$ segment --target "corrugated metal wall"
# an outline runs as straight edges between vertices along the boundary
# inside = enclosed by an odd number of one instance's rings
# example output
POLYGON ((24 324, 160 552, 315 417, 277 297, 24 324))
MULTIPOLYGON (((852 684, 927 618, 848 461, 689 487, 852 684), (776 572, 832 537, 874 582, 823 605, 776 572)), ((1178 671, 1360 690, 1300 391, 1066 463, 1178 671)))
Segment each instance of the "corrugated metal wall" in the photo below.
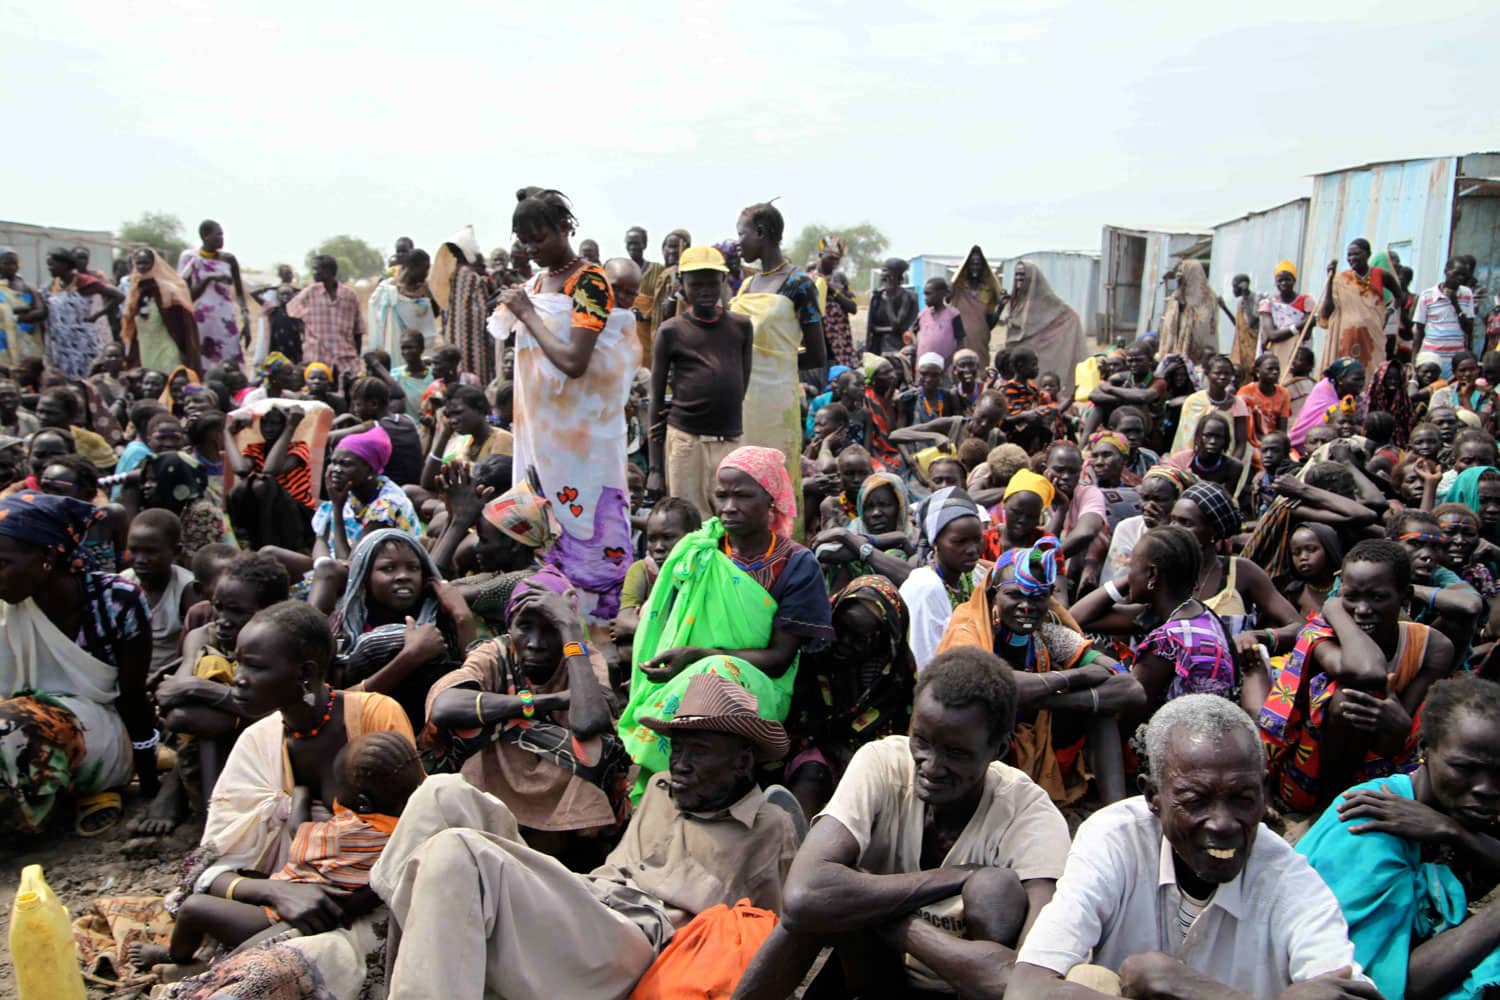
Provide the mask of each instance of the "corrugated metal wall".
POLYGON ((1120 339, 1131 340, 1142 333, 1158 329, 1164 307, 1166 292, 1163 275, 1177 265, 1177 254, 1202 239, 1208 232, 1177 232, 1127 228, 1105 225, 1102 232, 1098 301, 1103 318, 1099 336, 1108 344, 1120 339), (1139 273, 1134 269, 1137 258, 1141 261, 1139 273))
POLYGON ((1370 165, 1313 177, 1313 189, 1302 256, 1302 284, 1307 292, 1322 291, 1328 262, 1337 260, 1339 270, 1346 268, 1345 251, 1349 241, 1359 236, 1369 240, 1376 252, 1395 248, 1404 264, 1414 269, 1416 287, 1428 287, 1440 277, 1448 253, 1458 156, 1370 165))
POLYGON ((1039 251, 1020 254, 996 263, 1003 268, 1004 284, 1007 290, 1014 288, 1014 270, 1016 262, 1023 258, 1032 260, 1040 270, 1050 286, 1079 316, 1091 344, 1096 338, 1101 317, 1099 269, 1101 264, 1098 255, 1084 252, 1056 251, 1039 251))
POLYGON ((90 267, 109 276, 113 250, 113 234, 106 231, 89 231, 61 228, 51 228, 12 222, 0 221, 0 245, 8 246, 17 252, 20 258, 22 276, 35 285, 40 286, 51 281, 44 261, 48 252, 57 247, 70 248, 81 245, 90 249, 90 267))
MULTIPOLYGON (((1258 295, 1274 291, 1274 266, 1283 259, 1292 260, 1302 274, 1301 254, 1304 243, 1310 199, 1300 198, 1268 210, 1251 214, 1214 227, 1209 276, 1212 288, 1234 308, 1231 290, 1233 276, 1242 272, 1250 276, 1252 290, 1258 295)), ((1225 352, 1231 347, 1234 330, 1226 321, 1218 324, 1220 349, 1225 352)))

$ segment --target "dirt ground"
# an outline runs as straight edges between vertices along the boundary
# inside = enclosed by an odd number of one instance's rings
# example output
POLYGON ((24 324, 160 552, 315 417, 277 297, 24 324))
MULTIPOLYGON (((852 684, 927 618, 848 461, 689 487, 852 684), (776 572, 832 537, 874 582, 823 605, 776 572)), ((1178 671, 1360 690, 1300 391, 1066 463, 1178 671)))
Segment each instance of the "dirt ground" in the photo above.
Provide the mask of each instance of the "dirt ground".
MULTIPOLYGON (((163 895, 174 887, 181 858, 195 845, 202 831, 202 818, 194 818, 162 841, 154 858, 129 858, 121 852, 128 838, 124 821, 97 838, 81 838, 72 830, 73 812, 71 803, 62 806, 56 824, 45 834, 26 839, 7 836, 0 848, 0 942, 0 1000, 16 1000, 18 993, 10 960, 9 921, 21 870, 28 864, 40 864, 49 883, 75 918, 87 910, 97 897, 121 895, 163 895)), ((90 982, 90 1000, 109 997, 124 1000, 144 995, 136 990, 118 992, 90 982)), ((144 808, 133 787, 125 795, 125 821, 144 808)))

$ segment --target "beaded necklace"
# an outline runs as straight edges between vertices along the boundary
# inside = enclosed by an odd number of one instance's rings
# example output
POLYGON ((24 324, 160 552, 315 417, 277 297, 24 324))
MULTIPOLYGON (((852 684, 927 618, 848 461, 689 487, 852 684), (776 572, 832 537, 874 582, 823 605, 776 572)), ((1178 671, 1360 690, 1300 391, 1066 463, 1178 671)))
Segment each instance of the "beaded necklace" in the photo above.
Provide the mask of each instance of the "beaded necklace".
POLYGON ((315 737, 326 727, 332 716, 334 705, 339 695, 338 691, 330 689, 329 698, 320 722, 316 726, 305 732, 287 729, 283 721, 284 728, 293 739, 310 739, 315 737))

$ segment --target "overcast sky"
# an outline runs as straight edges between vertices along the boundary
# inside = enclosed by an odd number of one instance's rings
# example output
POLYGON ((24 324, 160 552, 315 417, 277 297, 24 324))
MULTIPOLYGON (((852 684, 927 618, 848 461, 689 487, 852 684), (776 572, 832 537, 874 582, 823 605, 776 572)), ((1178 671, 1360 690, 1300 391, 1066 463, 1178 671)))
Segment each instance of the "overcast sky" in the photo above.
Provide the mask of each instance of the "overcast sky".
POLYGON ((12 112, 9 151, 0 164, 1 218, 53 226, 111 230, 147 209, 174 213, 192 230, 207 215, 225 224, 228 245, 251 268, 302 259, 322 237, 350 231, 383 249, 405 233, 427 248, 470 221, 486 249, 509 241, 514 189, 534 183, 571 195, 585 235, 618 255, 627 225, 645 224, 655 248, 670 227, 686 226, 700 243, 730 236, 741 206, 777 195, 791 236, 805 224, 877 223, 899 254, 961 252, 977 241, 994 257, 1041 249, 1098 249, 1102 223, 1202 228, 1309 193, 1307 174, 1378 160, 1500 149, 1500 118, 1488 80, 1500 31, 1500 4, 1324 1, 1316 4, 982 2, 618 3, 368 3, 162 2, 148 6, 57 1, 15 5, 8 17, 6 66, 12 112))

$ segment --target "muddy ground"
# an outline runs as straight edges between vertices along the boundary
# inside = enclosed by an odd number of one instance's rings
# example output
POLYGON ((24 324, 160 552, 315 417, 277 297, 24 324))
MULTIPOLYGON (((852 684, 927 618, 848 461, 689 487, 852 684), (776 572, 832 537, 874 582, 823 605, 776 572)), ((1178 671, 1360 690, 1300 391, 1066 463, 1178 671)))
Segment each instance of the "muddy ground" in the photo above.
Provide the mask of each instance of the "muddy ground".
MULTIPOLYGON (((52 828, 46 834, 24 839, 7 834, 0 845, 0 943, 0 1000, 16 1000, 18 993, 10 961, 9 924, 15 893, 23 866, 40 863, 48 882, 75 918, 87 910, 97 897, 119 895, 163 895, 174 887, 181 858, 197 843, 202 827, 201 817, 195 817, 159 844, 155 858, 131 858, 121 852, 128 838, 125 820, 97 838, 83 838, 74 833, 72 803, 65 803, 52 828)), ((139 990, 120 991, 90 982, 90 1000, 109 997, 121 1000, 145 995, 139 990)), ((125 818, 126 822, 144 808, 133 787, 125 793, 125 818)))

